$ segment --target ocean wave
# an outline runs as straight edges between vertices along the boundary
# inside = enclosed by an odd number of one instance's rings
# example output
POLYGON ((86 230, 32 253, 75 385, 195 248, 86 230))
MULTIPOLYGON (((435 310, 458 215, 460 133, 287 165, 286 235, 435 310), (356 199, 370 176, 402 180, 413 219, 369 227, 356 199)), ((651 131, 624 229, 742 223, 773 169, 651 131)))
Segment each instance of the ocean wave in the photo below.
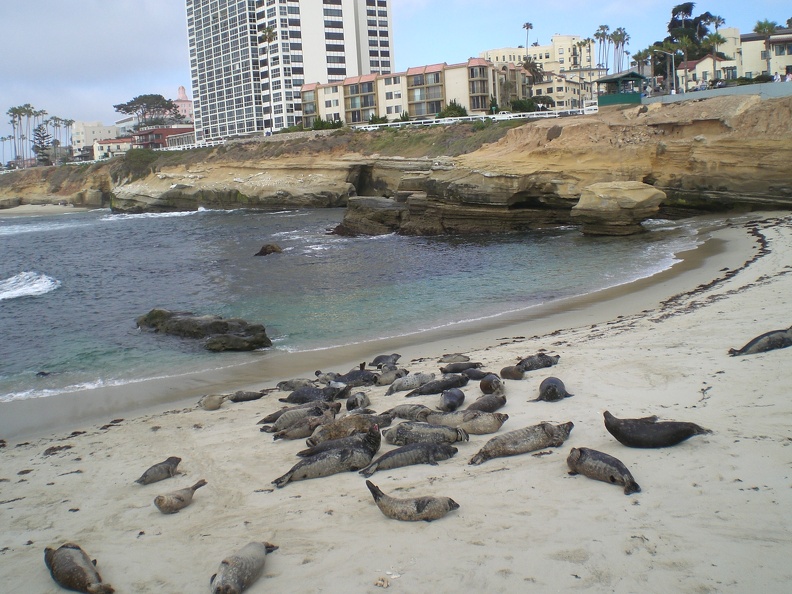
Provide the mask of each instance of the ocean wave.
POLYGON ((4 280, 0 281, 0 301, 21 297, 42 295, 55 290, 61 285, 61 281, 40 273, 30 271, 26 271, 4 280))
POLYGON ((0 225, 0 236, 11 236, 24 233, 36 233, 57 231, 65 229, 70 229, 86 225, 81 221, 37 222, 31 223, 29 219, 12 224, 5 225, 0 225))

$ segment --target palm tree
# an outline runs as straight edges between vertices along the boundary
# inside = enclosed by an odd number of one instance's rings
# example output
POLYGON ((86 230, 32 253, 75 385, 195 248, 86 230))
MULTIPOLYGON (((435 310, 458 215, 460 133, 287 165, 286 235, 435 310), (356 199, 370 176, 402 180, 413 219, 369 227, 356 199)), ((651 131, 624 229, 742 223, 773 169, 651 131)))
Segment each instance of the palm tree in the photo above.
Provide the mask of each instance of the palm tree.
POLYGON ((650 53, 651 53, 649 49, 643 49, 645 50, 640 50, 632 54, 633 62, 638 69, 639 74, 644 75, 644 69, 650 57, 650 53))
POLYGON ((712 54, 712 64, 713 62, 712 79, 713 83, 717 79, 716 72, 716 58, 719 46, 727 42, 727 40, 720 34, 717 32, 708 34, 702 41, 702 46, 709 49, 712 54))
POLYGON ((523 62, 522 67, 526 71, 526 75, 532 79, 532 85, 542 81, 544 77, 544 73, 542 65, 529 57, 523 62))
POLYGON ((714 25, 716 32, 718 32, 720 26, 724 25, 726 22, 724 18, 720 16, 714 14, 711 18, 711 24, 714 25))
POLYGON ((778 26, 776 22, 765 19, 765 20, 757 22, 753 30, 754 33, 761 35, 764 39, 767 67, 767 74, 771 76, 770 37, 775 33, 778 26))
POLYGON ((684 34, 677 42, 677 48, 683 52, 684 56, 684 92, 688 92, 688 72, 689 68, 688 61, 688 52, 696 48, 696 44, 691 38, 684 34))
POLYGON ((533 27, 532 23, 528 22, 527 22, 523 24, 523 28, 526 29, 526 59, 527 57, 527 49, 529 46, 529 36, 530 32, 533 28, 533 27))
POLYGON ((610 29, 608 25, 600 25, 593 36, 595 40, 597 40, 598 44, 597 67, 605 67, 607 72, 607 67, 604 66, 605 62, 605 42, 608 37, 610 29))
POLYGON ((64 128, 66 132, 65 136, 66 146, 69 147, 69 151, 67 151, 67 156, 71 155, 72 139, 71 135, 72 127, 75 122, 73 119, 67 119, 62 119, 61 123, 64 128))
POLYGON ((625 47, 629 42, 630 36, 623 27, 618 27, 611 35, 611 39, 614 44, 614 69, 618 72, 622 71, 624 52, 625 54, 625 47))
POLYGON ((277 33, 273 26, 268 26, 262 30, 259 39, 259 44, 263 45, 264 53, 267 57, 267 68, 268 88, 269 104, 270 128, 274 133, 274 116, 272 100, 272 86, 271 75, 272 69, 269 60, 269 45, 277 39, 277 33))

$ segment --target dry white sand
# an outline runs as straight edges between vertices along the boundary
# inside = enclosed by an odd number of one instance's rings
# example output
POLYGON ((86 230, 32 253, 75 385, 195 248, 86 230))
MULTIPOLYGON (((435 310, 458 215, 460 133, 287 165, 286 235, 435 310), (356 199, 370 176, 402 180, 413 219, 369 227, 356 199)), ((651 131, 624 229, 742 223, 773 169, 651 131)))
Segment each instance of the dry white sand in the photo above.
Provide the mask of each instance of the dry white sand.
MULTIPOLYGON (((709 258, 603 299, 508 327, 403 346, 401 363, 413 372, 438 370, 437 358, 444 352, 464 352, 495 371, 543 348, 562 357, 555 368, 530 372, 523 381, 507 381, 506 432, 543 421, 575 423, 571 437, 562 447, 468 466, 468 461, 492 435, 473 436, 450 461, 378 472, 370 480, 395 496, 446 495, 462 506, 437 522, 406 523, 387 519, 379 512, 360 475, 353 472, 273 488, 271 482, 298 461, 294 454, 305 447, 304 440, 274 442, 255 422, 279 406, 277 392, 251 403, 227 403, 214 413, 194 408, 195 396, 168 411, 127 413, 119 423, 76 422, 56 403, 43 400, 33 405, 63 412, 61 428, 52 435, 32 432, 0 449, 0 582, 5 592, 59 592, 43 564, 43 548, 73 541, 82 545, 117 592, 204 592, 221 559, 252 540, 266 540, 281 547, 268 557, 265 574, 248 592, 379 592, 386 583, 393 592, 786 592, 791 580, 792 510, 792 348, 743 357, 730 357, 726 352, 765 332, 790 326, 792 284, 792 217, 783 216, 719 231, 709 258), (606 409, 620 417, 658 416, 663 420, 690 420, 714 431, 666 449, 625 448, 606 432, 601 417, 606 409), (627 464, 643 492, 625 497, 620 487, 566 473, 569 448, 583 446, 605 451, 627 464), (192 484, 202 477, 208 481, 189 507, 170 517, 159 513, 152 503, 154 496, 192 484), (181 456, 180 476, 142 487, 133 482, 149 466, 170 456, 181 456), (575 396, 556 403, 532 402, 542 378, 559 376, 575 396)), ((376 351, 339 353, 336 367, 326 352, 314 367, 347 371, 341 364, 392 351, 379 344, 376 351)), ((380 387, 367 389, 376 411, 407 401, 401 392, 387 398, 380 387)), ((293 370, 286 366, 260 377, 255 387, 272 386, 293 370)), ((21 409, 0 404, 0 414, 8 428, 21 409)), ((227 385, 252 384, 255 366, 227 385)), ((481 393, 476 381, 464 389, 470 401, 481 393)), ((438 395, 408 400, 435 406, 438 395)))

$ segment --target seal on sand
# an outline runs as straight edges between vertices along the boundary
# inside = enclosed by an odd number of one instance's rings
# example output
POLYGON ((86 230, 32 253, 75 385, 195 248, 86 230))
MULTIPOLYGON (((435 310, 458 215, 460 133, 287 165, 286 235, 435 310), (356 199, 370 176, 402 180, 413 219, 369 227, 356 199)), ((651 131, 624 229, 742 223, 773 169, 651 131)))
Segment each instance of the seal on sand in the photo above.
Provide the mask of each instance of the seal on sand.
POLYGON ((784 348, 792 346, 792 326, 784 330, 776 330, 765 333, 755 338, 739 349, 730 349, 728 354, 732 356, 756 354, 776 349, 784 348))
POLYGON ((441 373, 446 374, 459 373, 467 369, 481 368, 483 364, 479 362, 469 362, 455 362, 446 364, 445 366, 440 368, 441 373))
POLYGON ((426 417, 427 422, 450 427, 454 427, 465 430, 469 434, 475 434, 477 435, 497 432, 503 424, 509 418, 509 414, 497 413, 492 413, 476 410, 465 410, 448 413, 435 413, 431 414, 426 417))
POLYGON ((376 504, 382 513, 389 518, 404 521, 431 521, 441 518, 451 511, 461 507, 455 501, 447 497, 433 497, 429 496, 414 498, 399 499, 388 496, 367 479, 366 484, 372 494, 376 504))
POLYGON ((385 453, 359 472, 362 475, 368 477, 378 470, 385 470, 418 464, 425 464, 436 465, 437 461, 446 460, 454 456, 458 452, 457 448, 446 444, 428 443, 424 442, 408 444, 385 453))
POLYGON ((369 364, 369 366, 378 368, 379 369, 386 365, 395 365, 397 361, 401 358, 401 354, 394 353, 389 355, 379 355, 374 358, 369 364))
POLYGON ((377 453, 381 444, 381 437, 378 426, 373 425, 367 433, 356 433, 347 437, 324 441, 312 447, 297 452, 297 457, 309 457, 322 452, 347 447, 367 447, 371 450, 372 456, 377 453))
POLYGON ((557 425, 553 425, 549 423, 542 423, 505 433, 492 438, 484 446, 470 461, 469 465, 479 465, 486 461, 494 458, 512 456, 530 452, 549 447, 559 447, 565 442, 574 426, 572 421, 557 425))
POLYGON ((211 594, 240 594, 259 578, 264 568, 266 555, 278 549, 278 546, 265 542, 251 542, 237 552, 223 559, 217 572, 210 577, 211 594))
POLYGON ((469 377, 459 374, 446 374, 442 378, 425 383, 405 395, 405 397, 413 397, 423 395, 437 394, 441 393, 445 390, 452 388, 460 388, 465 386, 469 381, 469 377))
POLYGON ((192 502, 193 496, 196 490, 206 485, 208 481, 201 479, 191 487, 184 488, 164 495, 157 496, 154 500, 155 506, 164 514, 173 514, 186 507, 192 502))
POLYGON ((531 371, 549 367, 556 365, 561 357, 558 354, 553 356, 543 353, 538 353, 522 359, 517 364, 525 370, 523 371, 531 371))
POLYGON ((448 444, 460 441, 469 441, 469 434, 464 430, 453 427, 438 425, 417 421, 409 421, 398 424, 394 427, 384 431, 383 436, 387 443, 403 446, 412 443, 444 443, 448 444))
POLYGON ((465 410, 477 410, 485 412, 494 412, 505 406, 507 400, 504 394, 484 394, 468 406, 465 410))
POLYGON ((525 372, 524 368, 518 365, 513 366, 508 366, 501 369, 499 374, 501 378, 505 379, 514 380, 523 380, 525 372))
POLYGON ((544 401, 553 402, 574 396, 574 395, 567 392, 564 384, 560 379, 553 377, 549 377, 541 382, 539 390, 539 397, 532 401, 544 401))
POLYGON ((640 487, 635 481, 630 472, 622 462, 614 457, 599 451, 587 448, 572 448, 567 460, 570 475, 581 474, 593 479, 620 485, 624 487, 624 494, 628 495, 633 493, 640 492, 640 487))
POLYGON ((181 458, 177 457, 168 457, 165 461, 155 464, 145 471, 135 482, 142 485, 145 485, 160 481, 173 476, 177 473, 177 465, 181 462, 181 458))
POLYGON ((459 388, 452 388, 445 390, 441 393, 441 401, 438 407, 439 410, 446 412, 451 412, 455 410, 464 403, 465 395, 459 388))
POLYGON ((415 374, 410 374, 400 378, 395 379, 389 388, 386 392, 386 395, 391 395, 396 392, 416 389, 423 385, 432 381, 436 378, 434 373, 417 373, 415 374))
POLYGON ((110 594, 116 591, 110 585, 104 582, 95 567, 96 561, 92 561, 82 548, 74 543, 65 543, 57 549, 49 547, 45 548, 44 559, 54 581, 63 588, 74 591, 93 594, 110 594))
POLYGON ((604 416, 605 428, 621 443, 629 447, 644 448, 655 448, 673 446, 695 435, 708 434, 713 432, 694 423, 673 421, 658 422, 656 416, 633 419, 618 419, 606 410, 604 416))
POLYGON ((479 384, 481 391, 485 394, 491 394, 502 393, 504 389, 504 385, 499 376, 495 374, 489 374, 481 379, 479 384))

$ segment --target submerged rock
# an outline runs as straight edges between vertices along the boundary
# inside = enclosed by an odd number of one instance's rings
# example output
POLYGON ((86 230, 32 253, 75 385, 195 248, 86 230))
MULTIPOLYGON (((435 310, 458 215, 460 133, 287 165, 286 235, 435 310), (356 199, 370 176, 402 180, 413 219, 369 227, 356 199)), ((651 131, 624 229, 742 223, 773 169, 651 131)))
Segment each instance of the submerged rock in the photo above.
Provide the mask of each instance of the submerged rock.
POLYGON ((271 346, 272 342, 266 334, 265 327, 260 324, 251 324, 244 320, 235 318, 224 319, 215 315, 197 316, 189 312, 175 312, 163 309, 153 309, 148 313, 138 318, 136 323, 139 327, 180 337, 206 340, 204 346, 209 350, 217 352, 226 350, 239 351, 248 351, 271 346))

